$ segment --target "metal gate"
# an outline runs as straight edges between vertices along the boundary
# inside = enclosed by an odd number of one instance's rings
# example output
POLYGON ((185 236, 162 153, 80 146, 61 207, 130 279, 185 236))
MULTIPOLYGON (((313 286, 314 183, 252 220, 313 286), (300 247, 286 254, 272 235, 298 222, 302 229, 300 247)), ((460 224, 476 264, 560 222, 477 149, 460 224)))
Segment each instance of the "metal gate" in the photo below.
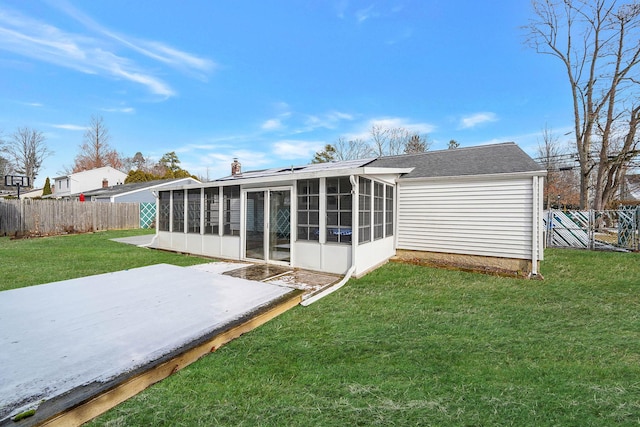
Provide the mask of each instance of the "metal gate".
POLYGON ((545 240, 547 247, 566 247, 603 250, 621 250, 636 251, 640 249, 640 240, 638 232, 640 228, 640 207, 626 207, 616 210, 594 211, 570 211, 550 210, 545 212, 544 221, 546 236, 545 240))

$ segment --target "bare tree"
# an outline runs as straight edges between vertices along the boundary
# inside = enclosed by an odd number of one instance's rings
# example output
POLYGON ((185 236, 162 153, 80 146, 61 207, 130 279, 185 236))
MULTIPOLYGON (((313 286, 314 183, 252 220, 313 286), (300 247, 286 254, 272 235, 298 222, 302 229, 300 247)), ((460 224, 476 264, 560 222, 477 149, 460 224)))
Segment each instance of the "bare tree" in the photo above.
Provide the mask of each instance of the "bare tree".
POLYGON ((45 159, 54 153, 46 146, 46 139, 41 131, 27 127, 23 127, 17 129, 11 136, 9 141, 4 143, 3 150, 16 173, 22 175, 29 177, 32 185, 36 178, 45 159))
POLYGON ((90 123, 84 135, 84 140, 80 147, 80 153, 76 156, 74 165, 72 169, 73 172, 78 172, 106 166, 110 166, 116 169, 121 170, 124 166, 120 155, 109 145, 110 137, 109 132, 101 116, 92 116, 90 123))
POLYGON ((377 156, 394 155, 403 154, 408 143, 412 136, 411 132, 405 128, 400 127, 390 128, 384 128, 378 125, 373 125, 370 131, 372 148, 377 156))
POLYGON ((375 153, 367 142, 361 139, 349 140, 348 141, 344 138, 340 137, 333 146, 335 149, 334 158, 337 160, 349 160, 369 158, 375 156, 375 153))
POLYGON ((546 124, 542 131, 542 141, 538 140, 537 155, 536 161, 547 170, 547 176, 545 181, 544 196, 544 204, 545 208, 551 208, 555 202, 557 205, 577 207, 580 199, 579 190, 579 179, 575 172, 574 167, 575 153, 571 153, 561 144, 557 135, 546 124))
POLYGON ((593 199, 593 209, 602 209, 615 194, 629 163, 638 152, 636 130, 640 121, 640 80, 638 76, 640 56, 640 5, 636 0, 626 4, 615 0, 564 0, 560 2, 549 0, 532 0, 534 16, 527 27, 529 34, 528 43, 540 53, 550 55, 560 60, 566 71, 573 101, 574 130, 580 168, 580 207, 586 209, 590 200, 590 181, 595 171, 593 199))
POLYGON ((5 188, 4 183, 4 176, 8 175, 12 175, 14 173, 12 164, 11 164, 9 160, 2 156, 0 156, 0 189, 4 189, 5 188))

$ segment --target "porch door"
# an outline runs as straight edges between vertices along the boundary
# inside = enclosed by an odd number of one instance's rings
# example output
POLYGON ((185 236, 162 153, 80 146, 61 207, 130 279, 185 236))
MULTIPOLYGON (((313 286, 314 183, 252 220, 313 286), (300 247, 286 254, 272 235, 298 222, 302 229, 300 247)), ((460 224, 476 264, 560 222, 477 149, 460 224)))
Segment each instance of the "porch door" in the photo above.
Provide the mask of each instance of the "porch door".
POLYGON ((291 189, 270 189, 258 191, 247 191, 246 196, 245 229, 245 258, 263 260, 269 262, 290 263, 291 233, 291 189))

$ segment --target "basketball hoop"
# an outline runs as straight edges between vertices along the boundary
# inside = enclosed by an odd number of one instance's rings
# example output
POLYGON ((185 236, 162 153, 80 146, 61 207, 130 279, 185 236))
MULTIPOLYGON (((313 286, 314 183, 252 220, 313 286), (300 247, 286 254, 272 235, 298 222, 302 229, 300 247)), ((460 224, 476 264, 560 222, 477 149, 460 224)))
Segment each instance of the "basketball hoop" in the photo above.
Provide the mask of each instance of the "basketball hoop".
POLYGON ((20 187, 30 187, 30 178, 26 176, 5 175, 5 186, 10 187, 17 187, 17 196, 20 200, 20 187))

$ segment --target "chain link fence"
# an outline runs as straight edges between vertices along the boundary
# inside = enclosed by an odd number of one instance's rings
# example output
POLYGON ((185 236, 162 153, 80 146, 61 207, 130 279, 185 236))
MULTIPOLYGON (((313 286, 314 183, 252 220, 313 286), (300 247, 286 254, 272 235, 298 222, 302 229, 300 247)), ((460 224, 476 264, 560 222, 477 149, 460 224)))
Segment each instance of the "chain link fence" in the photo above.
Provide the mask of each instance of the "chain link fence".
POLYGON ((545 241, 547 247, 566 247, 596 250, 631 251, 640 251, 640 240, 639 236, 640 222, 640 207, 633 207, 599 211, 592 210, 584 211, 569 211, 553 210, 545 211, 544 219, 545 241))

